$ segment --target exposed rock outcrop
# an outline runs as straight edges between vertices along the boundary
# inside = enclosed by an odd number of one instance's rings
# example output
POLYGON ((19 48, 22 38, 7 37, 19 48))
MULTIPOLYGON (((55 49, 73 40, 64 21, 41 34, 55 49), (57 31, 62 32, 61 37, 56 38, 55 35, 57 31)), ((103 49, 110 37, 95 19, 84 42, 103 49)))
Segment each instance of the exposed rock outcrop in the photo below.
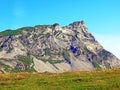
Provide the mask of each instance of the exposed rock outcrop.
POLYGON ((79 21, 71 23, 67 26, 60 28, 59 24, 57 22, 53 25, 38 25, 34 27, 26 27, 12 31, 11 30, 2 32, 0 32, 0 68, 1 72, 14 72, 25 71, 32 72, 36 71, 41 72, 63 72, 68 71, 89 70, 93 70, 97 68, 106 68, 119 67, 120 65, 120 60, 117 58, 111 53, 105 50, 98 42, 91 33, 89 33, 87 28, 85 25, 84 21, 79 21))

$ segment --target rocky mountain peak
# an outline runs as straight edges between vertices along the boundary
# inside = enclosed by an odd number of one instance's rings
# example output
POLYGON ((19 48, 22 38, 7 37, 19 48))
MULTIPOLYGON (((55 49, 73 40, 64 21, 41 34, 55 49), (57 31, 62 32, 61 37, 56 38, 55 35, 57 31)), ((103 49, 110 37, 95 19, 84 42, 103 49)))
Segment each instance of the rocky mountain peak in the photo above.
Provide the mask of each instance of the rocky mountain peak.
POLYGON ((81 21, 76 21, 72 23, 71 22, 68 26, 64 26, 63 29, 69 29, 76 30, 80 28, 84 28, 82 29, 86 28, 87 29, 85 25, 85 23, 82 19, 81 21))
POLYGON ((52 25, 52 29, 53 31, 58 30, 60 29, 60 25, 57 23, 56 23, 52 25))
POLYGON ((117 58, 111 53, 105 50, 98 42, 91 33, 88 32, 88 30, 85 25, 84 21, 77 21, 72 23, 67 26, 60 28, 60 24, 56 23, 52 25, 37 25, 34 27, 25 27, 15 30, 9 30, 1 32, 0 33, 0 71, 3 72, 16 72, 20 71, 35 72, 33 71, 42 72, 63 72, 67 71, 86 70, 93 70, 99 68, 106 68, 119 67, 120 65, 120 60, 117 58))
POLYGON ((70 24, 68 24, 74 28, 76 27, 80 27, 85 26, 85 24, 83 20, 81 21, 77 21, 70 24))

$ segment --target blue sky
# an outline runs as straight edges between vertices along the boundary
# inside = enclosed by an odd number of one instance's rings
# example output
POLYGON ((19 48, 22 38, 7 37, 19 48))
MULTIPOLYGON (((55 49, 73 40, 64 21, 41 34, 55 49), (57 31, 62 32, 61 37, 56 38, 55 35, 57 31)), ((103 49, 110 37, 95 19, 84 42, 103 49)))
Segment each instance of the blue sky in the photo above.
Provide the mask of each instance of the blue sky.
POLYGON ((86 22, 86 26, 87 26, 89 30, 96 38, 105 48, 106 49, 110 51, 120 58, 120 47, 119 49, 120 43, 120 0, 0 0, 0 31, 2 31, 8 29, 14 29, 19 28, 25 26, 34 26, 40 24, 53 24, 57 22, 58 23, 62 26, 67 25, 72 22, 75 21, 83 20, 86 22))

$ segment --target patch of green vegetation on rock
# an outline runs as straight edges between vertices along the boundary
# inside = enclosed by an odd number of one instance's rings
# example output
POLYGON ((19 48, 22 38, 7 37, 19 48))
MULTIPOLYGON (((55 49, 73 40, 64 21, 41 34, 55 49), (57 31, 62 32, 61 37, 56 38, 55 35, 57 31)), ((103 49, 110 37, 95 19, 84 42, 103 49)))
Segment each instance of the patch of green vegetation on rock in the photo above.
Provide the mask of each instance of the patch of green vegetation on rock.
POLYGON ((16 67, 9 72, 16 72, 14 73, 19 72, 36 72, 36 71, 33 66, 25 70, 21 70, 21 69, 16 67))
POLYGON ((66 58, 70 58, 70 55, 68 50, 66 49, 64 49, 62 53, 62 55, 66 57, 66 58))
POLYGON ((99 62, 93 61, 92 63, 95 68, 100 69, 101 68, 98 63, 99 62))
POLYGON ((10 72, 11 69, 10 66, 6 65, 2 63, 0 63, 0 66, 3 68, 0 68, 0 70, 2 73, 9 72, 10 72))
POLYGON ((39 54, 31 54, 38 59, 40 59, 39 54))
POLYGON ((33 66, 25 70, 25 72, 36 72, 36 71, 33 66))
POLYGON ((30 64, 34 62, 33 61, 30 57, 24 56, 18 56, 18 61, 20 61, 25 65, 32 65, 30 64))
POLYGON ((65 61, 63 60, 41 60, 45 62, 45 63, 48 62, 51 64, 55 64, 60 63, 65 61))
POLYGON ((11 68, 9 66, 5 65, 3 66, 4 70, 4 71, 9 72, 10 72, 11 68))
POLYGON ((62 60, 49 60, 50 63, 53 64, 60 63, 64 61, 62 60))
POLYGON ((16 30, 26 30, 24 31, 34 30, 34 27, 23 27, 16 30))
POLYGON ((43 49, 45 53, 45 55, 49 55, 50 57, 50 50, 52 49, 48 48, 44 48, 46 49, 43 49))
POLYGON ((48 28, 46 27, 51 28, 52 28, 52 25, 37 25, 33 27, 42 28, 48 28))
POLYGON ((27 30, 26 31, 30 30, 34 30, 34 27, 24 27, 14 30, 9 29, 4 31, 0 32, 0 37, 4 36, 13 35, 11 36, 16 35, 17 35, 21 33, 22 33, 23 30, 27 30))
POLYGON ((64 49, 62 53, 62 55, 67 63, 71 64, 69 51, 66 49, 64 49))
POLYGON ((31 57, 25 56, 18 56, 18 59, 17 60, 21 62, 21 64, 22 62, 25 67, 25 69, 22 69, 16 66, 12 71, 13 72, 36 72, 36 70, 34 68, 34 64, 33 59, 29 58, 31 57), (31 67, 31 65, 32 65, 32 66, 31 67))
POLYGON ((3 50, 1 46, 0 47, 0 51, 2 51, 3 50))
POLYGON ((86 54, 86 55, 90 53, 90 51, 86 48, 84 48, 84 54, 86 54))
POLYGON ((24 71, 16 67, 9 72, 22 72, 24 71))
POLYGON ((20 28, 19 30, 13 30, 10 29, 0 32, 0 37, 4 36, 13 35, 17 35, 21 33, 21 32, 20 28))

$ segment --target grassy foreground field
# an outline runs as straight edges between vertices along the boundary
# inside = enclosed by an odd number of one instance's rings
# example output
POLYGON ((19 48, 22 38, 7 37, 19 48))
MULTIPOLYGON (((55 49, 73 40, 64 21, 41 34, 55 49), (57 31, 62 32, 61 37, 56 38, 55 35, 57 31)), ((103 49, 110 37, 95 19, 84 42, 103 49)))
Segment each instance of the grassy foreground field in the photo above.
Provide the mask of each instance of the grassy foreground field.
POLYGON ((109 69, 105 70, 100 70, 85 72, 69 72, 58 74, 52 74, 46 73, 42 74, 38 73, 24 73, 0 74, 0 90, 120 90, 120 69, 109 69))

